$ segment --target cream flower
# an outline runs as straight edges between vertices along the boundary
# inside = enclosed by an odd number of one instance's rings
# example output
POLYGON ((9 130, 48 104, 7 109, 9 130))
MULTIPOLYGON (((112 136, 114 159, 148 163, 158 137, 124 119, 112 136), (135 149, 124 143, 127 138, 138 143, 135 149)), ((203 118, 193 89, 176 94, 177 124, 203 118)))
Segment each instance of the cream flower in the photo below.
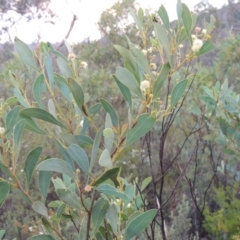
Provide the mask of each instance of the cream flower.
POLYGON ((191 36, 193 40, 197 39, 197 36, 195 35, 191 35, 191 36))
POLYGON ((152 53, 153 50, 152 47, 151 47, 146 50, 150 53, 152 53))
POLYGON ((81 129, 83 126, 84 122, 85 121, 81 120, 79 126, 80 124, 81 129))
POLYGON ((0 135, 4 134, 5 130, 5 128, 4 127, 0 127, 0 135))
POLYGON ((201 48, 203 44, 203 41, 201 39, 197 39, 197 38, 193 41, 192 50, 194 52, 198 52, 201 48))
POLYGON ((139 45, 135 45, 135 48, 139 50, 141 49, 139 45))
POLYGON ((140 89, 143 91, 146 91, 150 86, 150 82, 147 80, 143 80, 145 81, 142 81, 140 85, 140 89))
POLYGON ((143 49, 142 52, 146 57, 147 55, 147 50, 143 49))
POLYGON ((151 69, 156 70, 157 68, 156 64, 155 63, 151 63, 150 66, 151 69))
POLYGON ((202 35, 203 33, 205 35, 207 32, 206 28, 205 30, 204 28, 202 31, 202 35))
POLYGON ((76 57, 77 56, 73 53, 69 53, 68 57, 69 61, 71 59, 75 59, 76 57))
POLYGON ((85 70, 88 66, 88 63, 84 61, 83 62, 82 60, 81 65, 85 70))

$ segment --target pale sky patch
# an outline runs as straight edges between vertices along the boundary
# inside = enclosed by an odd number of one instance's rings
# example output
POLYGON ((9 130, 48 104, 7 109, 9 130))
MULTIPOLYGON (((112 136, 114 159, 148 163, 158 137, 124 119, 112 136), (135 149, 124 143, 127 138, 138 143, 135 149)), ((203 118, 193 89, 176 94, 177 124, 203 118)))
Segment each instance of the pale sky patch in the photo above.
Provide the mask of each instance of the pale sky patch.
MULTIPOLYGON (((80 42, 88 37, 92 40, 100 38, 100 34, 98 30, 97 22, 99 21, 101 13, 106 9, 112 6, 116 0, 52 0, 49 6, 58 17, 55 21, 55 24, 45 23, 44 20, 33 20, 27 23, 25 20, 21 20, 10 32, 12 38, 17 35, 19 38, 27 43, 30 43, 37 39, 37 35, 41 41, 60 42, 65 36, 68 31, 73 15, 72 13, 76 14, 78 18, 68 40, 71 43, 76 42, 80 42)), ((161 4, 163 4, 167 10, 171 20, 176 19, 176 4, 177 0, 136 0, 142 8, 150 8, 157 11, 161 4)), ((220 7, 224 4, 227 4, 227 0, 209 0, 209 3, 216 7, 220 7)), ((199 0, 185 0, 184 3, 192 10, 195 5, 201 1, 199 0)))

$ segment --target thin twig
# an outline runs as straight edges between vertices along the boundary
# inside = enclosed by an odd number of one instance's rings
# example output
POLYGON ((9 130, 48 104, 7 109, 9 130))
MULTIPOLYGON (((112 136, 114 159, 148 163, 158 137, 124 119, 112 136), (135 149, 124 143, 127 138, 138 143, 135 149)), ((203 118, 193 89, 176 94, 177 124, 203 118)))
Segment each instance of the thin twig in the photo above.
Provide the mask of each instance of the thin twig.
MULTIPOLYGON (((70 27, 64 39, 67 39, 69 36, 72 30, 77 19, 78 19, 76 15, 74 13, 73 18, 71 22, 70 27)), ((60 43, 56 49, 57 50, 58 50, 63 46, 64 42, 64 41, 63 39, 61 43, 60 43)))

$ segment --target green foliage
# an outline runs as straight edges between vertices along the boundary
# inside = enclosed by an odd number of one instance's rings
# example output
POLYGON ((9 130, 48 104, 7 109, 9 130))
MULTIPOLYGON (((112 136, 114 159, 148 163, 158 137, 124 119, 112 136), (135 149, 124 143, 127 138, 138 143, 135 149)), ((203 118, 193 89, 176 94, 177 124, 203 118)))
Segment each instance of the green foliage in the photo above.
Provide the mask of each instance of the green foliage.
MULTIPOLYGON (((208 40, 208 35, 199 34, 195 37, 203 44, 196 49, 191 34, 195 26, 196 16, 191 14, 187 6, 179 1, 177 9, 179 18, 176 29, 170 29, 169 17, 163 5, 158 12, 163 24, 144 12, 140 7, 137 14, 133 8, 129 11, 134 19, 135 25, 125 29, 132 33, 138 28, 141 36, 141 48, 134 44, 127 35, 124 46, 114 45, 124 60, 124 67, 117 67, 114 76, 118 88, 125 100, 121 109, 110 101, 106 93, 104 98, 90 91, 84 78, 91 78, 91 74, 87 74, 89 65, 76 56, 67 42, 68 58, 55 50, 51 44, 41 43, 35 52, 19 39, 15 37, 15 49, 23 63, 30 68, 31 79, 37 79, 31 83, 31 88, 27 88, 27 79, 10 72, 11 84, 15 98, 2 101, 0 115, 2 123, 0 134, 1 155, 0 160, 0 168, 6 175, 1 176, 0 187, 3 193, 0 204, 6 203, 12 189, 18 189, 22 196, 42 218, 37 220, 35 234, 39 233, 39 236, 30 236, 34 239, 68 239, 71 231, 72 238, 91 239, 123 239, 130 240, 136 237, 155 238, 155 226, 160 225, 163 239, 166 239, 164 228, 166 214, 163 209, 175 191, 175 187, 168 193, 173 185, 171 181, 168 188, 163 189, 164 181, 169 181, 163 160, 164 145, 179 118, 179 113, 191 88, 195 75, 188 72, 182 73, 181 68, 195 58, 212 50, 213 46, 208 40), (137 144, 146 145, 149 162, 147 169, 150 169, 151 177, 146 178, 145 174, 138 180, 137 173, 130 177, 122 169, 123 160, 130 167, 131 163, 125 154, 137 144), (23 137, 26 132, 31 140, 41 138, 43 143, 32 147, 25 159, 21 157, 23 144, 30 140, 23 137), (182 54, 180 44, 187 38, 191 42, 186 55, 182 54), (18 165, 23 163, 26 179, 22 180, 18 173, 18 165), (38 189, 32 189, 36 182, 33 171, 38 171, 38 189), (154 138, 160 138, 159 154, 155 154, 157 149, 154 138), (148 195, 147 187, 154 193, 154 204, 148 195), (56 145, 60 152, 44 150, 56 145), (52 55, 56 56, 57 70, 51 59, 52 55), (149 31, 154 31, 155 36, 149 36, 149 31), (159 167, 161 175, 160 180, 158 171, 159 167), (159 159, 160 165, 155 168, 159 159), (148 228, 151 224, 151 234, 148 228), (44 233, 41 237, 39 231, 44 233)), ((207 95, 199 96, 209 112, 213 111, 216 106, 216 97, 207 87, 203 89, 207 95)), ((194 153, 186 152, 185 160, 183 150, 180 157, 184 159, 179 166, 181 177, 187 177, 185 171, 194 153), (182 171, 181 164, 186 165, 182 171)), ((178 152, 169 165, 170 168, 179 154, 178 152)), ((181 233, 188 230, 190 226, 182 227, 181 233)), ((110 31, 115 27, 120 26, 109 25, 110 31)), ((119 2, 113 8, 117 12, 119 2)), ((129 7, 128 1, 122 3, 129 7)), ((97 76, 102 76, 98 71, 97 76)), ((194 134, 195 128, 190 134, 194 134)))
POLYGON ((205 229, 211 234, 211 236, 217 239, 225 234, 228 239, 233 239, 233 237, 240 236, 239 219, 239 212, 240 202, 235 188, 230 186, 221 186, 215 189, 212 197, 217 203, 216 209, 212 210, 210 206, 206 209, 205 214, 206 218, 204 224, 205 229))

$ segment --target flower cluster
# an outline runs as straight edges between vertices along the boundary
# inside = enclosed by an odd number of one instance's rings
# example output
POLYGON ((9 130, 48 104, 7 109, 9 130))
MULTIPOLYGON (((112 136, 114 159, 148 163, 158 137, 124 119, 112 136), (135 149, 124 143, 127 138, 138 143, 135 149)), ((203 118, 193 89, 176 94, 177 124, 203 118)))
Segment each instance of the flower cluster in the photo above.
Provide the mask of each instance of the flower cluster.
POLYGON ((201 48, 203 44, 203 41, 200 39, 196 38, 193 40, 192 51, 194 52, 198 52, 201 48))
POLYGON ((201 48, 203 44, 203 40, 199 39, 198 36, 202 36, 203 37, 207 34, 207 30, 205 29, 201 29, 200 27, 196 27, 195 29, 195 33, 198 35, 192 35, 193 44, 192 46, 192 50, 194 53, 198 52, 201 48))

